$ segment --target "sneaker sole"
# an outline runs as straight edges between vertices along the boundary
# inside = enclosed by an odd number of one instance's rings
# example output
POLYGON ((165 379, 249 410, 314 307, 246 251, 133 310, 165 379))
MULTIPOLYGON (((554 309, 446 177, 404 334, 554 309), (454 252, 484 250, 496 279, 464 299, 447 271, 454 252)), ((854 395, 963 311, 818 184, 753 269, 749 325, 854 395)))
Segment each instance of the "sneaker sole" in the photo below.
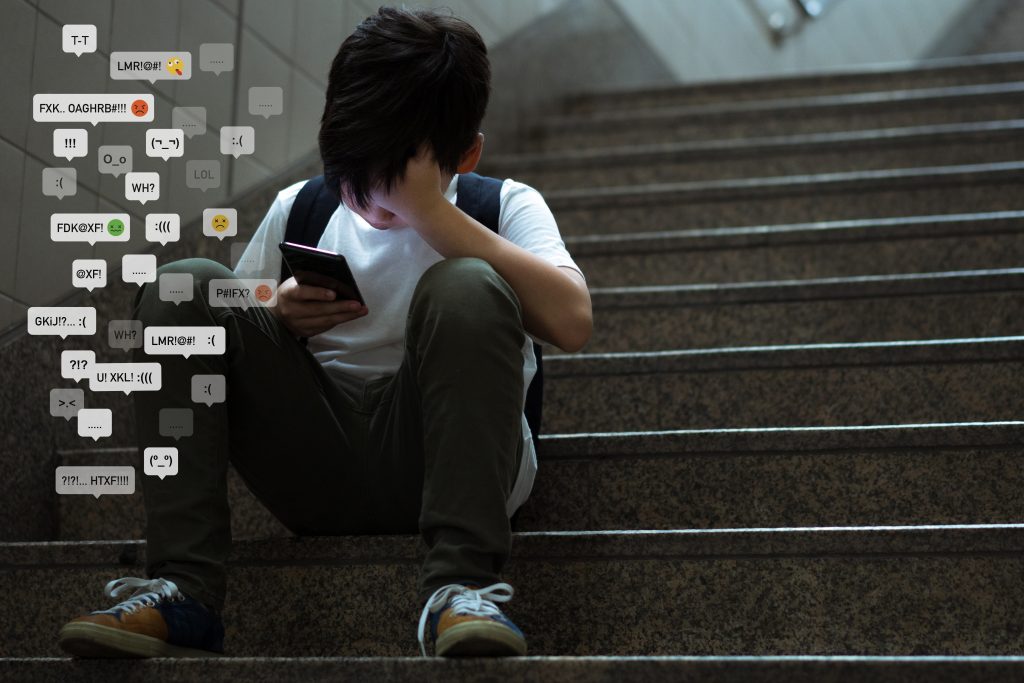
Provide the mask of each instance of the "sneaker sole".
POLYGON ((445 630, 437 639, 435 646, 436 656, 458 657, 489 656, 525 656, 527 651, 526 641, 508 628, 492 621, 480 621, 457 624, 445 630))
POLYGON ((162 657, 221 657, 221 653, 172 645, 156 638, 96 624, 78 622, 66 624, 60 631, 58 643, 64 651, 74 656, 87 658, 162 657))

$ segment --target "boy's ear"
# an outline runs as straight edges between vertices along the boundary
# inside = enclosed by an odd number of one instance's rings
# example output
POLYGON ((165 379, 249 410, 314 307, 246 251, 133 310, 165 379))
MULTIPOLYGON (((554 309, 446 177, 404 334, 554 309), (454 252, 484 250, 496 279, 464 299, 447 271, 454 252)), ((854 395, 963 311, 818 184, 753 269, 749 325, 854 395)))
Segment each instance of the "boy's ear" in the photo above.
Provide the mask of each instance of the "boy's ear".
POLYGON ((484 141, 484 134, 479 131, 473 144, 463 155, 457 169, 457 173, 461 174, 474 172, 481 158, 484 141))

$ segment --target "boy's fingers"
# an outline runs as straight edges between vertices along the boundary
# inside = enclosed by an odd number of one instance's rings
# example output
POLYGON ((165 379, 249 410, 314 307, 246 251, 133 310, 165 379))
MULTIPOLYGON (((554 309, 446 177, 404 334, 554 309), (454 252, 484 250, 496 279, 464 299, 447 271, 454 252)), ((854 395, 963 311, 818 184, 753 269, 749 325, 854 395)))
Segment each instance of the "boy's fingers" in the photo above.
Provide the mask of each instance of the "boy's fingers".
POLYGON ((321 318, 341 313, 358 311, 362 306, 356 301, 345 301, 329 302, 301 301, 293 304, 289 309, 288 316, 297 319, 302 319, 321 318))
POLYGON ((331 289, 309 285, 297 285, 285 294, 290 298, 298 300, 315 301, 333 301, 336 297, 336 293, 331 289))

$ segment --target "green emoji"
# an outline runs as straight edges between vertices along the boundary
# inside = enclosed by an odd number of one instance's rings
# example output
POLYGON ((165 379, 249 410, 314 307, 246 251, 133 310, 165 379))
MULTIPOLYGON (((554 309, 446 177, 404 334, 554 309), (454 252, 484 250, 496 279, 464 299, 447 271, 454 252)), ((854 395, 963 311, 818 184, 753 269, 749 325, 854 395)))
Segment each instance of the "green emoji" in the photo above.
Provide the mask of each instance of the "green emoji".
POLYGON ((123 234, 125 227, 123 222, 119 219, 112 219, 107 224, 107 231, 112 236, 117 237, 123 234))

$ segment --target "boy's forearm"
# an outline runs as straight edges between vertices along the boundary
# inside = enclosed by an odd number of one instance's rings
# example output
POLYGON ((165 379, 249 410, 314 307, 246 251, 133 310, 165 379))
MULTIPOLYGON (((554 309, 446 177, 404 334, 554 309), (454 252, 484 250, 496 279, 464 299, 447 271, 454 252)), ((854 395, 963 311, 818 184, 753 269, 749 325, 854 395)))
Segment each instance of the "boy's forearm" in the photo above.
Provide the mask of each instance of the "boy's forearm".
POLYGON ((445 258, 476 257, 487 261, 512 287, 522 304, 525 331, 570 353, 581 349, 589 339, 592 328, 592 313, 589 292, 581 277, 549 263, 494 233, 446 200, 434 205, 431 209, 420 214, 414 227, 427 243, 445 258))

